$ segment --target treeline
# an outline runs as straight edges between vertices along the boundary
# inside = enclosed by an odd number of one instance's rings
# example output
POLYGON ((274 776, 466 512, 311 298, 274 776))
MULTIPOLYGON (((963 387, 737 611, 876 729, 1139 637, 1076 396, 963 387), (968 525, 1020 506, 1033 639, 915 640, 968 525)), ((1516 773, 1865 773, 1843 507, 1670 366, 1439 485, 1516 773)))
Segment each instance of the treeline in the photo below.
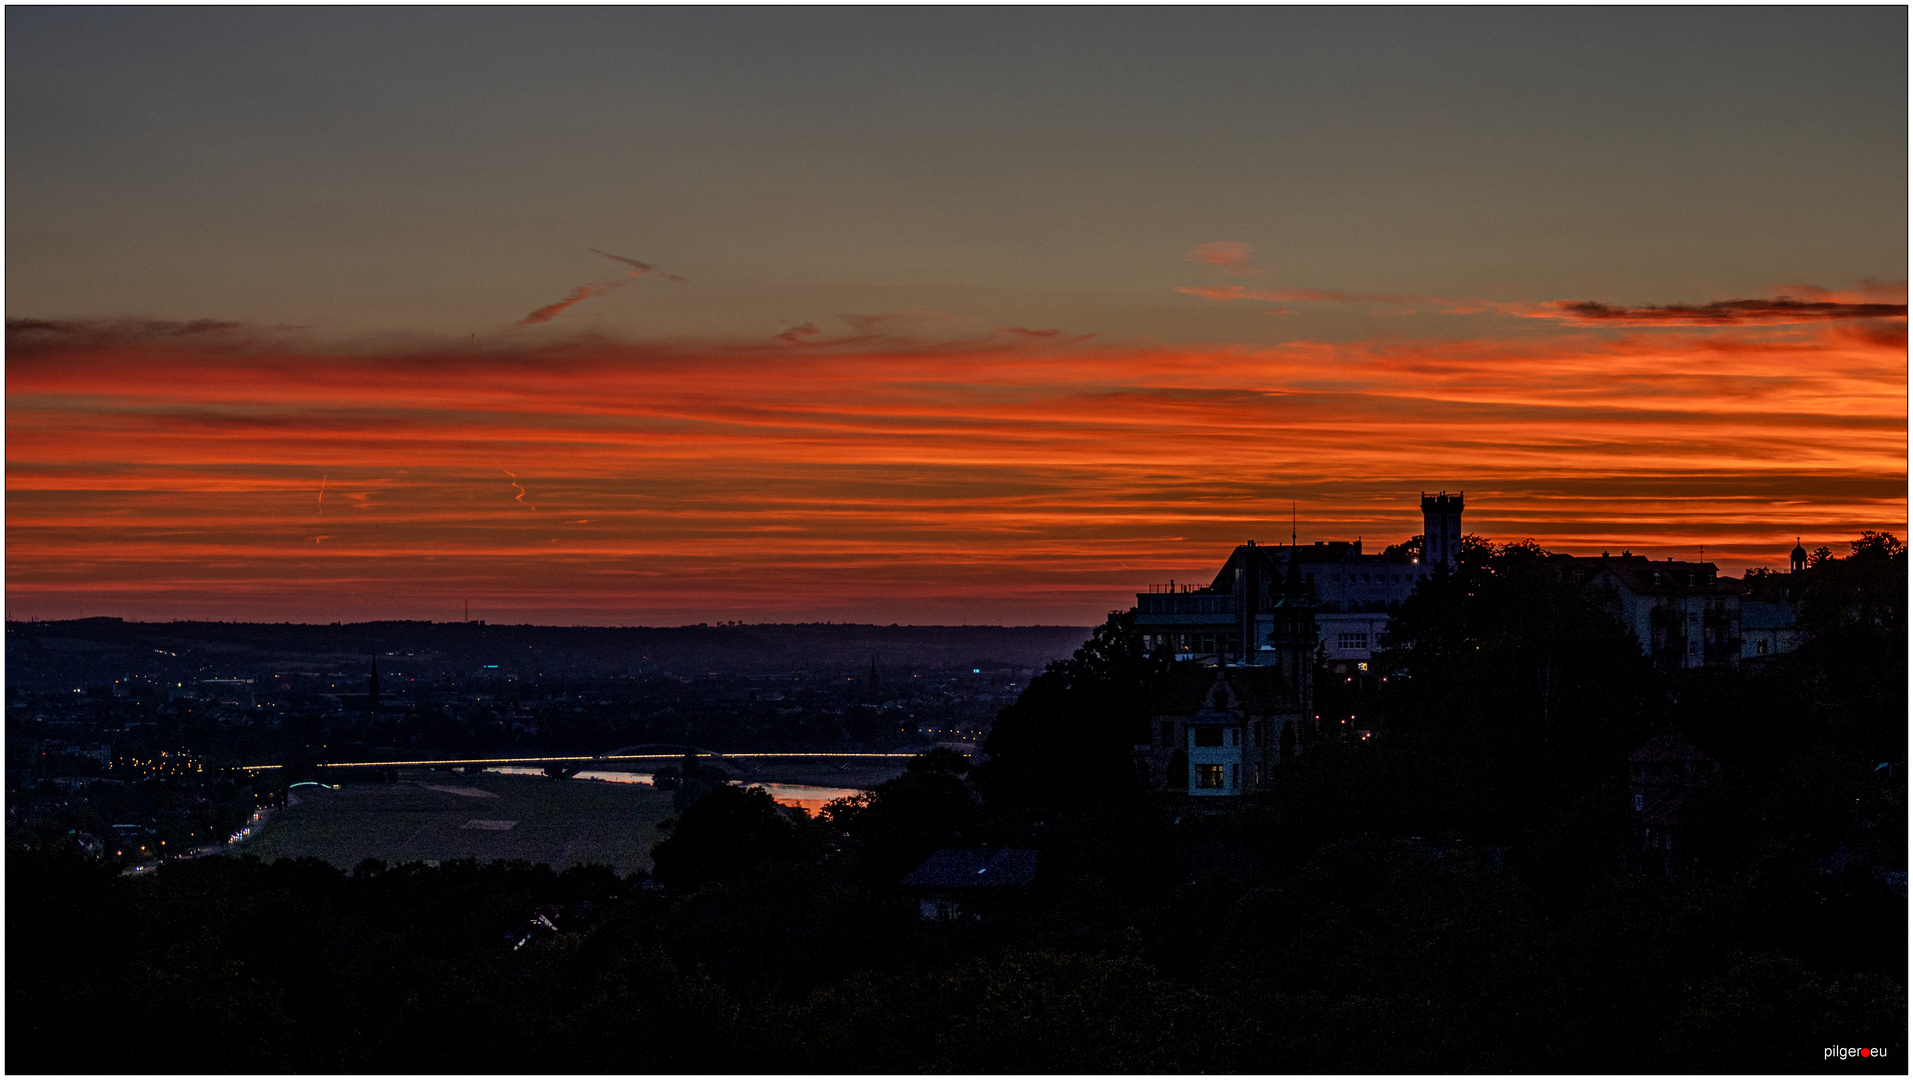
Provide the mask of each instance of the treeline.
POLYGON ((807 817, 783 812, 760 792, 721 786, 688 798, 655 857, 657 881, 508 864, 389 867, 204 859, 128 880, 58 853, 8 855, 9 1071, 1051 1072, 1183 1071, 1794 1072, 1823 1068, 1825 1046, 1887 1047, 1887 1058, 1833 1062, 1844 1070, 1903 1072, 1906 1047, 1905 616, 1905 551, 1877 538, 1834 560, 1807 646, 1755 668, 1662 672, 1529 545, 1473 545, 1459 572, 1438 578, 1400 611, 1368 741, 1323 734, 1258 797, 1216 813, 1142 791, 1128 756, 1162 660, 1145 655, 1126 617, 1113 618, 1073 658, 1053 664, 998 721, 981 770, 950 754, 927 755, 868 797, 807 817), (938 846, 1024 846, 1041 852, 1036 882, 985 919, 927 924, 894 883, 938 846), (1723 765, 1682 807, 1678 849, 1649 857, 1628 801, 1627 753, 1657 734, 1686 736, 1723 765))

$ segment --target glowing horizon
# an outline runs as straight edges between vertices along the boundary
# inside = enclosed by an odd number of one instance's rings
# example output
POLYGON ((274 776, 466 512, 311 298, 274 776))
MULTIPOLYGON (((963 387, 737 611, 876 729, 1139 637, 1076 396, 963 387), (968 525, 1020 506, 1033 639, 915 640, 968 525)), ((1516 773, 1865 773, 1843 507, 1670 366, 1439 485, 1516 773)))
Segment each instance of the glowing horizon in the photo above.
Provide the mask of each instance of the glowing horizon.
POLYGON ((1208 581, 1234 544, 1302 539, 1392 544, 1420 532, 1419 491, 1465 490, 1467 532, 1582 554, 1624 550, 1745 567, 1782 565, 1796 538, 1837 549, 1866 529, 1906 532, 1907 9, 1903 8, 1521 8, 98 8, 16 5, 7 9, 8 602, 10 615, 342 621, 405 617, 577 623, 780 621, 1090 624, 1168 579, 1208 581))
POLYGON ((312 621, 452 617, 466 603, 492 621, 639 623, 721 621, 1092 623, 1153 583, 1206 580, 1236 542, 1286 543, 1292 500, 1302 541, 1362 538, 1371 551, 1419 532, 1419 491, 1467 491, 1466 532, 1586 555, 1603 549, 1717 562, 1726 573, 1782 564, 1796 536, 1837 547, 1865 529, 1905 530, 1904 318, 1824 325, 1562 331, 1470 341, 1172 345, 1009 330, 934 339, 907 327, 767 343, 570 341, 540 345, 331 350, 240 327, 18 324, 10 336, 8 582, 15 614, 312 621))

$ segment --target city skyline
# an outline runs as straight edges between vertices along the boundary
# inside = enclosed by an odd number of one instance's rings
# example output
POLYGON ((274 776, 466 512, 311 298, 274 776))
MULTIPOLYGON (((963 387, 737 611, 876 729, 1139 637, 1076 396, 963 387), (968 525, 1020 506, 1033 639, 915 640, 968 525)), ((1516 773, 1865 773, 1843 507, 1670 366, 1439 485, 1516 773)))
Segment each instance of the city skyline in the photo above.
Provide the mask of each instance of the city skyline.
POLYGON ((821 621, 1090 624, 1150 584, 1208 574, 1234 543, 1302 538, 1396 543, 1419 531, 1419 491, 1468 491, 1466 531, 1585 555, 1602 550, 1780 568, 1797 535, 1811 548, 1906 525, 1904 9, 1006 11, 132 11, 9 9, 8 588, 13 616, 334 620, 479 617, 516 622, 821 621))

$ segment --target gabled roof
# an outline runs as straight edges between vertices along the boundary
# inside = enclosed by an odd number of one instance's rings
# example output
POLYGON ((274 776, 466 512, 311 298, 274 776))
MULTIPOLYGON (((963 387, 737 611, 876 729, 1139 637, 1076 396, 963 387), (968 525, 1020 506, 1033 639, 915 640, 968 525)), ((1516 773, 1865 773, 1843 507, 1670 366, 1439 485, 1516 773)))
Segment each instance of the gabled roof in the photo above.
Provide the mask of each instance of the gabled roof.
POLYGON ((1741 625, 1743 630, 1756 629, 1785 629, 1794 627, 1796 622, 1794 611, 1788 604, 1746 601, 1741 605, 1741 625))
POLYGON ((1293 690, 1275 667, 1241 667, 1207 666, 1189 662, 1179 662, 1172 665, 1152 696, 1149 711, 1154 715, 1192 715, 1202 711, 1233 710, 1262 715, 1302 711, 1293 690))
POLYGON ((1596 567, 1595 578, 1605 572, 1637 596, 1699 594, 1710 594, 1737 591, 1734 585, 1720 581, 1716 564, 1700 562, 1653 561, 1641 556, 1630 555, 1600 559, 1578 559, 1574 561, 1593 563, 1596 567))
POLYGON ((1213 593, 1229 593, 1233 591, 1237 570, 1249 566, 1252 559, 1256 579, 1271 586, 1278 586, 1284 582, 1291 569, 1309 565, 1330 564, 1378 565, 1408 567, 1415 563, 1411 557, 1404 555, 1391 556, 1374 553, 1362 554, 1359 542, 1333 541, 1293 547, 1286 545, 1239 545, 1231 553, 1206 590, 1213 593))
POLYGON ((1629 757, 1631 762, 1694 761, 1715 761, 1679 734, 1672 734, 1655 737, 1629 757))
POLYGON ((943 848, 901 880, 900 885, 906 887, 949 888, 988 888, 1026 885, 1032 880, 1036 869, 1037 851, 1006 848, 943 848))

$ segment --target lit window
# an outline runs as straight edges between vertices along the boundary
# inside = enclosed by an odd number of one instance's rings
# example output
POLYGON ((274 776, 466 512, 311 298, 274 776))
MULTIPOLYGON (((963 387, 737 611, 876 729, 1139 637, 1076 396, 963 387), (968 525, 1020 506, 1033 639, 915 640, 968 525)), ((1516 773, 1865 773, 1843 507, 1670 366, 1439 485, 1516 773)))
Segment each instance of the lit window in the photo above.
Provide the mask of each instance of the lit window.
POLYGON ((1197 765, 1195 769, 1196 787, 1204 789, 1223 789, 1225 780, 1224 767, 1218 763, 1211 765, 1197 765))

